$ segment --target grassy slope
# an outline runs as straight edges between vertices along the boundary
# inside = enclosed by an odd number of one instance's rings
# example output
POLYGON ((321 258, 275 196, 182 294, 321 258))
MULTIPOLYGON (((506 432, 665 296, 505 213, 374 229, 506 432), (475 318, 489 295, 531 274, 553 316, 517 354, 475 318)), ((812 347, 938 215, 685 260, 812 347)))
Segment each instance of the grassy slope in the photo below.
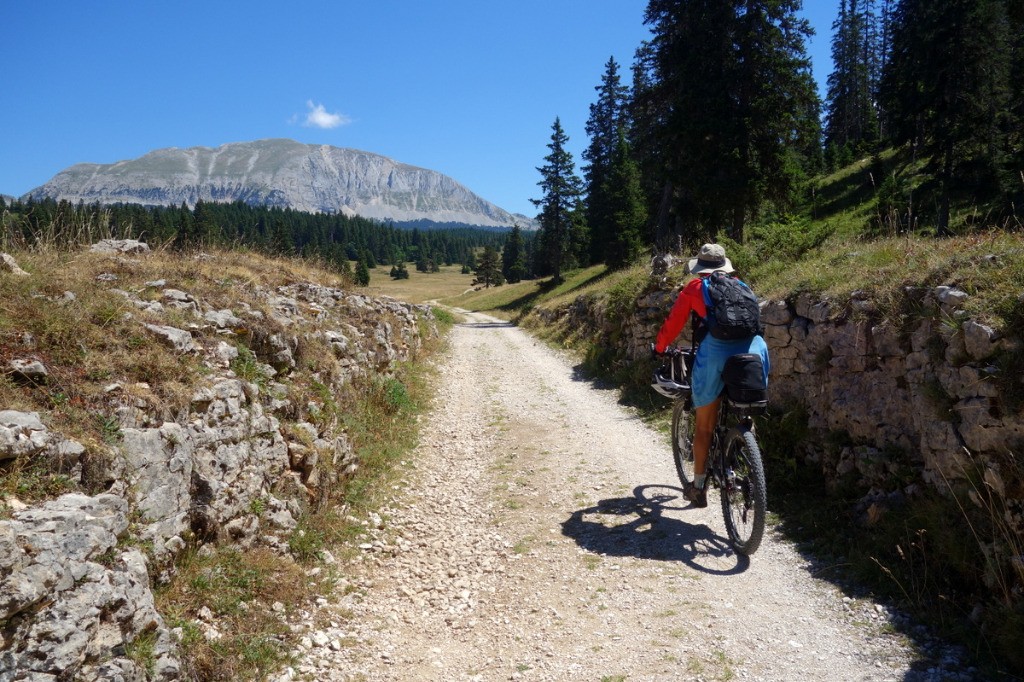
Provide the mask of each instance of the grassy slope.
MULTIPOLYGON (((1018 298, 1024 291, 1024 242, 1019 231, 986 227, 977 207, 961 206, 954 212, 954 227, 960 226, 960 235, 940 239, 930 236, 930 226, 922 220, 916 233, 905 230, 897 215, 886 215, 878 208, 879 175, 897 173, 906 187, 921 188, 923 163, 908 163, 890 151, 882 155, 881 168, 866 158, 814 182, 808 203, 802 210, 804 218, 792 221, 793 232, 816 237, 821 243, 805 250, 800 248, 800 237, 748 242, 736 256, 743 271, 762 296, 785 299, 800 291, 812 291, 843 299, 858 290, 869 292, 881 303, 883 312, 895 313, 892 306, 905 286, 957 286, 972 295, 964 307, 973 318, 985 320, 1000 328, 1010 328, 1021 322, 1023 310, 1018 298)), ((926 201, 927 191, 919 189, 915 200, 926 201)))

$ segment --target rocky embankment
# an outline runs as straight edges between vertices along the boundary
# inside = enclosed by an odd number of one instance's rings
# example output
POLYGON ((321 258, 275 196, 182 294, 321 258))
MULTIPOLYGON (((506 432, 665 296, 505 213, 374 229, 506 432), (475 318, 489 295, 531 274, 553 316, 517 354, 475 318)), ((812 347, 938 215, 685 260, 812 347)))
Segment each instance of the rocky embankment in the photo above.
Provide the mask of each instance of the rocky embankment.
MULTIPOLYGON (((325 391, 339 401, 363 378, 390 373, 397 362, 410 359, 421 345, 421 329, 436 333, 430 309, 302 281, 269 288, 253 283, 239 288, 235 303, 213 305, 192 291, 157 278, 129 289, 124 283, 149 250, 137 242, 114 242, 93 247, 108 250, 108 269, 95 278, 128 303, 128 324, 135 325, 141 343, 164 344, 169 352, 199 368, 200 378, 181 407, 167 406, 142 382, 127 384, 114 377, 104 389, 111 406, 110 422, 118 437, 106 448, 83 444, 48 427, 48 414, 0 408, 0 463, 7 471, 33 463, 64 474, 77 490, 29 505, 10 495, 0 503, 0 680, 177 680, 183 675, 174 636, 154 606, 151 580, 167 580, 175 558, 186 548, 221 542, 268 546, 285 554, 297 519, 323 492, 361 466, 342 428, 316 416, 325 408, 322 398, 295 390, 291 377, 304 369, 301 359, 320 352, 330 358, 331 371, 315 375, 325 391), (132 652, 145 642, 145 657, 132 652)), ((39 359, 37 340, 24 333, 15 345, 3 345, 4 372, 18 384, 44 385, 52 368, 39 359)), ((12 259, 0 277, 29 277, 12 259)), ((48 298, 50 304, 75 301, 75 291, 48 298)))

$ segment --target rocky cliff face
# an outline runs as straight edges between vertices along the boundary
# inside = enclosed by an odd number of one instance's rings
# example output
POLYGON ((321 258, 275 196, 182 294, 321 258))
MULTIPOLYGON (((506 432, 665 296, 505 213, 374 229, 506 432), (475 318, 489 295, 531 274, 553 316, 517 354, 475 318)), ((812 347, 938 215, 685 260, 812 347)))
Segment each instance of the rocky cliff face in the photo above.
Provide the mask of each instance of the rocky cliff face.
MULTIPOLYGON (((47 426, 49 414, 0 408, 0 463, 6 468, 32 465, 58 472, 78 491, 30 505, 13 496, 0 496, 0 680, 179 680, 183 674, 172 632, 155 608, 150 577, 165 581, 176 557, 187 547, 222 542, 270 547, 285 555, 297 518, 329 488, 340 484, 361 465, 339 420, 323 418, 329 399, 341 402, 363 378, 388 376, 398 362, 410 359, 421 345, 421 330, 436 334, 431 309, 303 281, 271 287, 251 283, 231 305, 215 304, 185 287, 175 289, 162 280, 135 281, 149 249, 129 241, 101 244, 96 285, 124 303, 117 318, 135 330, 138 344, 162 344, 174 356, 201 368, 199 383, 191 387, 182 407, 169 408, 149 384, 112 381, 102 390, 111 409, 110 423, 117 436, 109 445, 80 443, 47 426), (319 358, 316 377, 322 396, 295 387, 293 377, 310 370, 314 356, 319 358), (150 650, 144 661, 129 652, 141 640, 150 650)), ((38 359, 46 356, 31 334, 22 334, 16 344, 4 348, 5 365, 0 370, 28 391, 50 389, 48 375, 58 369, 38 359)), ((81 292, 67 291, 39 305, 72 306, 81 292)), ((0 271, 0 276, 32 279, 21 269, 0 271)))
POLYGON ((216 148, 159 149, 137 159, 108 164, 78 164, 59 173, 48 182, 28 193, 28 197, 106 204, 131 203, 160 206, 194 205, 197 201, 234 202, 291 208, 299 211, 335 213, 402 222, 421 220, 489 227, 511 227, 516 220, 523 228, 533 224, 529 218, 513 215, 479 197, 453 179, 435 171, 406 165, 376 154, 325 145, 308 145, 281 138, 243 143, 226 144, 216 148))

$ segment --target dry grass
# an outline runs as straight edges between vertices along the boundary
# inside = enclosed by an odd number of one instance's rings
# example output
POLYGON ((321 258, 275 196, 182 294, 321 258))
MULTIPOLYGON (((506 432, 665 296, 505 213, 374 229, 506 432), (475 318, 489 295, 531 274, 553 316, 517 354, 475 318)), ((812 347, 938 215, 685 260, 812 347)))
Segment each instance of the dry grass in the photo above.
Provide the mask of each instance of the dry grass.
POLYGON ((202 555, 192 550, 179 563, 177 576, 168 587, 157 591, 156 605, 171 627, 181 628, 183 653, 190 679, 217 680, 264 679, 291 659, 291 636, 287 620, 322 591, 320 581, 307 577, 301 567, 265 549, 242 551, 226 547, 202 555), (203 619, 206 608, 212 616, 208 622, 203 619))
POLYGON ((370 285, 360 290, 374 296, 387 296, 411 303, 421 303, 453 297, 473 288, 473 274, 461 274, 461 265, 440 266, 440 273, 424 273, 416 271, 414 263, 408 263, 407 268, 410 275, 408 279, 394 280, 389 277, 390 266, 380 265, 371 271, 370 285))
MULTIPOLYGON (((0 368, 16 357, 43 360, 50 374, 40 385, 23 384, 0 371, 0 408, 38 412, 49 429, 86 445, 86 472, 105 469, 90 464, 111 456, 120 436, 119 408, 141 406, 146 413, 171 420, 180 419, 196 389, 211 371, 196 354, 180 355, 158 342, 143 323, 168 324, 191 330, 194 337, 211 342, 225 337, 207 338, 193 315, 165 308, 163 315, 142 311, 112 289, 124 290, 143 300, 159 300, 163 288, 181 289, 214 309, 229 308, 238 315, 241 304, 268 313, 263 293, 283 285, 309 281, 340 288, 352 289, 338 274, 306 261, 273 259, 254 253, 222 251, 199 257, 160 250, 141 257, 114 257, 86 252, 33 251, 13 254, 29 277, 0 274, 0 368), (96 280, 106 274, 116 275, 116 281, 96 280)), ((286 624, 289 613, 331 590, 335 574, 325 565, 315 579, 306 576, 305 567, 321 564, 324 549, 343 557, 345 543, 363 531, 351 518, 373 508, 393 469, 415 444, 419 420, 415 417, 431 394, 425 367, 415 362, 399 367, 393 376, 361 379, 341 390, 341 367, 332 350, 314 335, 300 335, 295 368, 286 382, 294 414, 281 415, 286 432, 293 419, 316 422, 323 433, 347 433, 361 464, 355 476, 334 480, 329 457, 322 457, 325 481, 320 500, 301 519, 289 542, 295 560, 261 549, 243 551, 227 547, 190 548, 178 560, 172 580, 157 594, 158 607, 173 627, 181 627, 185 665, 190 680, 262 679, 289 661, 295 637, 286 624), (204 609, 220 635, 204 633, 204 609)), ((83 486, 40 462, 19 459, 0 465, 0 496, 16 496, 28 503, 83 486)), ((268 334, 279 331, 270 317, 229 339, 241 352, 232 367, 240 377, 268 385, 253 352, 268 334)), ((432 276, 413 274, 412 299, 434 299, 442 294, 424 284, 463 287, 466 277, 454 272, 432 276)), ((140 641, 131 654, 142 662, 152 655, 150 642, 140 641)), ((442 339, 425 339, 423 354, 435 352, 442 339)))
POLYGON ((992 230, 942 240, 911 235, 867 241, 835 238, 795 263, 766 262, 753 267, 748 277, 760 295, 772 298, 787 298, 802 290, 820 293, 838 300, 846 300, 853 291, 868 291, 890 312, 894 312, 906 286, 956 286, 971 295, 964 308, 973 316, 1006 328, 1015 323, 1020 293, 1024 288, 1024 240, 1020 233, 992 230))

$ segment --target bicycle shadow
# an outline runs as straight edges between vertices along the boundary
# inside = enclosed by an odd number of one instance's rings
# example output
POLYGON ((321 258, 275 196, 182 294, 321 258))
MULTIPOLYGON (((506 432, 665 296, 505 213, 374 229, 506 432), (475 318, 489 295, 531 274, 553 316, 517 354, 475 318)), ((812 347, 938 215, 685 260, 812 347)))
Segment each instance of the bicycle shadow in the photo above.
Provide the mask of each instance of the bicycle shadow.
POLYGON ((634 496, 601 500, 596 505, 575 511, 562 525, 563 535, 572 538, 580 547, 600 555, 630 557, 663 561, 682 562, 696 571, 716 575, 736 575, 744 572, 751 566, 749 557, 735 553, 726 538, 717 534, 704 524, 691 524, 673 516, 667 516, 663 512, 693 509, 677 487, 651 484, 634 488, 634 496))

